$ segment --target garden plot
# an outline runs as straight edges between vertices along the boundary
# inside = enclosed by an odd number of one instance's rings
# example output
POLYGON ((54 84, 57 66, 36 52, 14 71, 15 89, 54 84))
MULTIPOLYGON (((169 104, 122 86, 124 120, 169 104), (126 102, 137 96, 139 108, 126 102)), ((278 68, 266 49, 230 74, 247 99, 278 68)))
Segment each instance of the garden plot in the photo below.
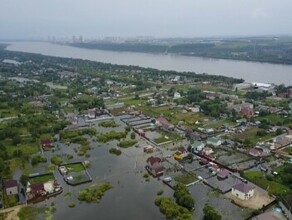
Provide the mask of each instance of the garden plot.
POLYGON ((220 163, 228 166, 231 165, 243 162, 251 159, 253 158, 245 154, 238 152, 226 152, 226 154, 220 156, 215 160, 220 163))
POLYGON ((64 164, 58 167, 59 171, 63 176, 66 183, 70 185, 77 185, 89 182, 93 181, 92 180, 92 179, 86 168, 83 163, 79 162, 76 163, 64 164))

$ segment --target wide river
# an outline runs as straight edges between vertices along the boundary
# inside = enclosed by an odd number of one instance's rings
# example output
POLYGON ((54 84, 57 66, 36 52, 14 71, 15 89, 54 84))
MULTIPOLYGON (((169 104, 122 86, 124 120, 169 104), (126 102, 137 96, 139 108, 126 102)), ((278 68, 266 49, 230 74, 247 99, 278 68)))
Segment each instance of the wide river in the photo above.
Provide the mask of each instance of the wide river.
POLYGON ((143 67, 147 67, 156 68, 162 70, 189 71, 199 73, 206 73, 216 75, 223 75, 238 78, 242 78, 246 81, 251 82, 259 82, 292 85, 292 65, 287 65, 263 63, 242 61, 192 57, 176 55, 154 54, 143 53, 125 52, 106 51, 91 49, 86 49, 43 42, 14 42, 6 48, 9 50, 27 52, 60 57, 77 58, 108 63, 124 65, 135 65, 143 67))

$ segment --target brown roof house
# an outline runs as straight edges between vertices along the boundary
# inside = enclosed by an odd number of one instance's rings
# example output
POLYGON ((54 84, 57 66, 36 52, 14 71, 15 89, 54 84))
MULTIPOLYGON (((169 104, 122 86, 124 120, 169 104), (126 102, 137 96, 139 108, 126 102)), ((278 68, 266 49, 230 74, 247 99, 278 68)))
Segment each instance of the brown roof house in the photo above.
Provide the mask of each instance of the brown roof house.
POLYGON ((259 148, 251 148, 249 151, 249 155, 256 157, 262 157, 263 155, 263 150, 259 148))
POLYGON ((241 183, 234 185, 232 188, 232 195, 242 200, 247 200, 251 198, 252 196, 253 198, 254 192, 254 187, 251 186, 251 185, 243 183, 241 183))
POLYGON ((217 174, 218 181, 219 180, 223 180, 228 178, 229 172, 228 170, 224 169, 220 169, 220 170, 217 174))
POLYGON ((3 183, 3 187, 7 195, 14 195, 18 194, 18 184, 16 180, 10 179, 12 180, 4 180, 3 183))
POLYGON ((154 157, 152 156, 148 158, 147 161, 146 169, 154 176, 156 177, 157 176, 163 175, 165 168, 162 163, 162 160, 158 157, 154 157))
POLYGON ((174 125, 170 124, 164 117, 160 117, 155 119, 156 121, 157 126, 161 126, 163 128, 167 130, 174 130, 174 125))
POLYGON ((50 149, 54 148, 54 146, 51 140, 49 139, 44 139, 42 140, 41 141, 41 145, 43 149, 43 150, 47 151, 48 150, 52 150, 50 149))

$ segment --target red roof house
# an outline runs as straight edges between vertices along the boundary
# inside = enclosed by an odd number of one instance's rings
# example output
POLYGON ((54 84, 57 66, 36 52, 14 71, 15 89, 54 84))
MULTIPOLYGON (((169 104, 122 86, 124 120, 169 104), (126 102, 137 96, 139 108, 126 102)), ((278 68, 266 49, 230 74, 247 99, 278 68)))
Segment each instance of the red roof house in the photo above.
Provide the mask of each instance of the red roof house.
POLYGON ((51 140, 49 139, 44 139, 42 140, 41 141, 41 145, 44 151, 45 150, 49 150, 54 147, 51 140))
POLYGON ((146 169, 154 176, 164 175, 163 174, 165 169, 163 165, 162 164, 162 160, 160 158, 151 156, 151 157, 148 158, 147 161, 146 169))

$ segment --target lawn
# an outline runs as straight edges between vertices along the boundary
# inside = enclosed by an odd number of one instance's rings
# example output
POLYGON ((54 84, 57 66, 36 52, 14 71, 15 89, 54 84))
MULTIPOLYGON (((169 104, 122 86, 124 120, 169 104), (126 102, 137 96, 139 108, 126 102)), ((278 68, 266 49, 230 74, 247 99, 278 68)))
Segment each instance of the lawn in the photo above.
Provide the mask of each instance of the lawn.
POLYGON ((176 108, 171 108, 167 106, 159 107, 144 106, 139 108, 139 110, 143 112, 144 114, 149 116, 152 117, 157 117, 162 116, 166 118, 169 122, 175 125, 179 122, 181 121, 185 122, 185 126, 190 126, 194 125, 195 121, 202 120, 207 117, 200 113, 196 113, 188 112, 184 113, 183 114, 182 109, 176 108))
POLYGON ((39 144, 36 142, 32 143, 20 143, 19 146, 10 145, 6 145, 6 148, 9 156, 12 156, 14 152, 15 151, 19 150, 21 151, 23 155, 29 155, 29 156, 37 153, 38 151, 39 153, 39 144))
POLYGON ((6 193, 4 193, 3 198, 3 200, 5 208, 12 207, 17 205, 19 201, 19 199, 18 195, 6 195, 6 193))
POLYGON ((271 134, 267 134, 261 137, 257 136, 257 132, 261 130, 261 129, 254 127, 252 127, 241 133, 237 133, 232 135, 230 138, 234 140, 238 140, 243 141, 247 139, 249 140, 252 145, 254 145, 259 141, 266 141, 270 139, 275 135, 271 134))
POLYGON ((174 180, 177 182, 179 182, 186 185, 190 183, 195 182, 197 179, 196 175, 193 173, 187 173, 174 177, 174 180))
POLYGON ((235 123, 227 119, 223 119, 225 120, 221 120, 205 124, 203 127, 208 128, 218 129, 219 128, 223 125, 229 126, 233 127, 235 124, 235 123))
POLYGON ((290 147, 292 146, 288 147, 284 149, 283 150, 283 151, 288 153, 288 154, 292 155, 292 147, 290 147))
POLYGON ((161 130, 157 132, 161 135, 159 138, 154 139, 154 142, 158 144, 170 141, 178 141, 182 139, 183 138, 179 135, 175 133, 171 133, 161 130))
POLYGON ((287 120, 282 116, 274 114, 270 114, 266 116, 257 117, 256 119, 261 121, 262 120, 267 120, 270 124, 275 125, 278 123, 283 124, 283 125, 286 124, 287 120))
POLYGON ((48 174, 43 174, 38 176, 32 177, 30 177, 29 181, 31 184, 40 183, 45 183, 50 181, 55 180, 55 177, 53 173, 46 173, 48 174))
POLYGON ((85 170, 85 169, 81 162, 79 163, 69 164, 65 165, 69 172, 81 172, 85 170))
POLYGON ((275 195, 281 195, 285 194, 291 190, 287 187, 279 183, 272 180, 268 180, 266 177, 265 173, 258 171, 247 171, 249 172, 245 172, 243 176, 247 179, 252 182, 271 193, 275 195))

